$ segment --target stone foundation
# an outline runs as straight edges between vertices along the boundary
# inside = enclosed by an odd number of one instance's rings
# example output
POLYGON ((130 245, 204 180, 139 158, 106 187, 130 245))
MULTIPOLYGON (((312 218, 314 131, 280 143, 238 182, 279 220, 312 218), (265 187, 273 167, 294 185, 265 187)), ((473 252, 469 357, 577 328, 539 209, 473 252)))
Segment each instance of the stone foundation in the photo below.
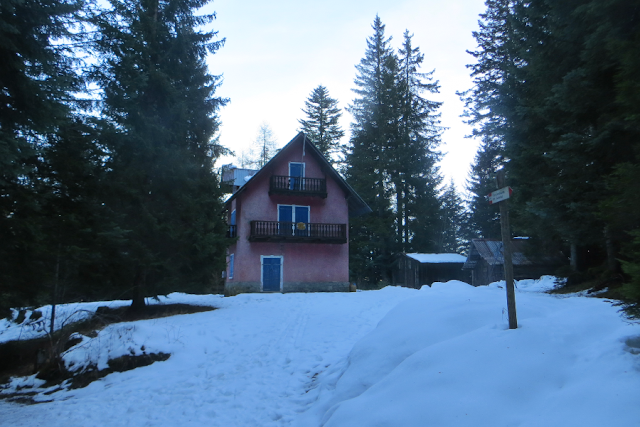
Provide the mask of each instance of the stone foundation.
POLYGON ((224 289, 224 296, 233 296, 242 293, 255 293, 260 292, 261 283, 257 281, 240 282, 232 281, 226 281, 224 289))
MULTIPOLYGON (((287 293, 298 292, 302 293, 309 292, 350 292, 350 282, 283 282, 283 293, 287 293)), ((260 292, 261 284, 260 282, 225 282, 224 296, 233 296, 242 293, 256 293, 260 292)))
POLYGON ((349 282, 283 282, 283 293, 298 292, 349 292, 349 282))

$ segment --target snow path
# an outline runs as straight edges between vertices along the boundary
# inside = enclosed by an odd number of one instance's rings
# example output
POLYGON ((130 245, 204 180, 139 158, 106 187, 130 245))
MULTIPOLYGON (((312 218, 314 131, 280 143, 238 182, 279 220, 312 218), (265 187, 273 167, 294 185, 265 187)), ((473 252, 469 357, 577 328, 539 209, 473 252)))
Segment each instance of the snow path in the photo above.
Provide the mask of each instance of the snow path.
POLYGON ((88 426, 288 426, 295 417, 316 401, 317 393, 313 388, 314 380, 325 373, 343 370, 349 353, 356 342, 372 330, 383 316, 401 301, 418 295, 420 291, 403 288, 386 288, 382 291, 345 294, 247 294, 229 298, 220 298, 215 311, 139 322, 120 324, 110 332, 113 336, 127 334, 130 345, 145 345, 148 352, 163 351, 173 353, 169 360, 131 371, 112 374, 82 389, 60 392, 45 396, 53 402, 23 406, 0 401, 0 426, 88 426))

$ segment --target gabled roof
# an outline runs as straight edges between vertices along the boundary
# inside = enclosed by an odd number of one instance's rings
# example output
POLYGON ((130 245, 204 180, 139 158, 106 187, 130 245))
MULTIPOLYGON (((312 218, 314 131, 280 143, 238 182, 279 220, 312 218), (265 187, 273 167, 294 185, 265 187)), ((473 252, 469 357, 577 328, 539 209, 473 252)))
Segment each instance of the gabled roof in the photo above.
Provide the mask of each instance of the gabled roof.
POLYGON ((466 257, 455 253, 407 253, 406 256, 415 260, 423 264, 457 263, 461 264, 466 261, 466 257))
POLYGON ((224 203, 227 205, 239 195, 256 180, 268 179, 267 171, 270 170, 272 165, 277 163, 282 155, 292 146, 298 144, 304 144, 305 153, 314 157, 319 163, 321 168, 326 175, 334 180, 347 195, 346 197, 348 205, 349 215, 351 217, 362 215, 372 212, 371 208, 364 201, 331 165, 318 149, 306 136, 302 131, 287 144, 249 180, 224 203))
MULTIPOLYGON (((463 267, 466 269, 474 268, 477 263, 480 259, 484 259, 489 265, 504 265, 504 253, 502 240, 492 239, 472 239, 468 257, 463 267)), ((531 259, 525 255, 527 243, 527 238, 514 238, 512 241, 512 262, 514 266, 537 265, 545 265, 562 264, 561 256, 556 255, 541 257, 536 257, 536 259, 531 259)))

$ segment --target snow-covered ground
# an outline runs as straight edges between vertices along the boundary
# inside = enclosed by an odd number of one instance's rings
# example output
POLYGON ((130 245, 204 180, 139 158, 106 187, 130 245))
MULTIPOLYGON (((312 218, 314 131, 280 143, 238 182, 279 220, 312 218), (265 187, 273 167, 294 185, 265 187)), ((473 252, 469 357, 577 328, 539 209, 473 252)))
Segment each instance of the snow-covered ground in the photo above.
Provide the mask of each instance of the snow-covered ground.
MULTIPOLYGON (((581 296, 558 297, 540 292, 554 285, 552 277, 540 281, 518 281, 517 300, 519 329, 507 330, 506 297, 501 283, 475 288, 461 282, 438 283, 420 290, 388 287, 380 291, 327 294, 246 294, 230 298, 173 294, 161 302, 185 302, 218 307, 215 311, 112 325, 68 351, 64 358, 71 369, 81 369, 89 363, 106 366, 107 357, 155 352, 171 353, 169 360, 130 371, 108 375, 85 388, 37 395, 36 400, 51 402, 24 406, 0 400, 0 426, 299 426, 621 426, 640 425, 640 328, 620 315, 618 308, 603 300, 581 296)), ((0 339, 18 333, 15 324, 0 324, 0 339)), ((13 387, 37 382, 30 378, 13 381, 13 387)), ((70 314, 73 309, 61 306, 60 312, 70 314)))

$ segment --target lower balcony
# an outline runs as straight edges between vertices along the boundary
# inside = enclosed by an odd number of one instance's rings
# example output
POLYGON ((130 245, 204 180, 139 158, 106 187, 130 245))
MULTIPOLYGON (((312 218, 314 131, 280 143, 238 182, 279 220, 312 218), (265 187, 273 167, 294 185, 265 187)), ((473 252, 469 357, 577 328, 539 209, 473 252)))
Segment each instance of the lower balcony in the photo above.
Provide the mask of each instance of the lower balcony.
POLYGON ((334 243, 343 244, 347 242, 347 224, 302 223, 270 221, 250 221, 251 227, 249 241, 273 241, 329 243, 334 243))

